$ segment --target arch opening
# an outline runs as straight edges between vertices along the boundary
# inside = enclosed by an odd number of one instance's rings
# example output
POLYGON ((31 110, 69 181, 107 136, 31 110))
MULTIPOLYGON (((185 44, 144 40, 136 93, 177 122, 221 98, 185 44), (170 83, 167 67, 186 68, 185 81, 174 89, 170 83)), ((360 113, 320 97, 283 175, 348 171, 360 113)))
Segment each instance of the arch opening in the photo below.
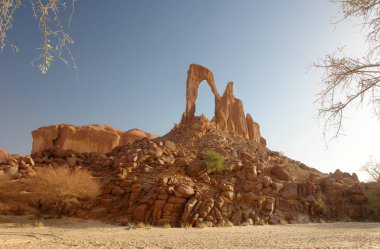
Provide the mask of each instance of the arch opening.
POLYGON ((200 84, 198 90, 198 95, 195 102, 195 116, 201 116, 202 114, 209 120, 210 120, 214 117, 215 113, 215 97, 208 84, 204 79, 200 84))

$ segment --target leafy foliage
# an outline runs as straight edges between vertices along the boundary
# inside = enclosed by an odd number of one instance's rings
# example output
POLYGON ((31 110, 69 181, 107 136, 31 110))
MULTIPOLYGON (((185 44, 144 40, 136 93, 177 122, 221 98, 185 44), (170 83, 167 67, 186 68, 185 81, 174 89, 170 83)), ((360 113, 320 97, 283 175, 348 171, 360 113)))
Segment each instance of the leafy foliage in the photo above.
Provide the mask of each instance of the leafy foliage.
POLYGON ((34 60, 38 62, 38 67, 42 74, 46 74, 50 68, 54 60, 58 59, 74 69, 77 70, 76 64, 69 47, 74 42, 66 31, 66 27, 69 27, 72 17, 76 0, 0 0, 0 52, 2 52, 8 43, 17 53, 20 50, 13 44, 8 41, 7 37, 8 31, 13 28, 14 14, 21 6, 30 6, 33 11, 33 15, 38 21, 40 30, 43 37, 43 41, 42 46, 37 50, 41 51, 40 55, 34 60), (63 22, 61 13, 65 11, 68 7, 69 3, 71 3, 71 13, 68 18, 67 22, 63 22))
POLYGON ((206 151, 203 155, 203 160, 204 158, 206 168, 211 169, 209 170, 214 170, 218 172, 222 171, 226 169, 224 162, 224 159, 222 155, 214 151, 210 150, 208 151, 206 151))

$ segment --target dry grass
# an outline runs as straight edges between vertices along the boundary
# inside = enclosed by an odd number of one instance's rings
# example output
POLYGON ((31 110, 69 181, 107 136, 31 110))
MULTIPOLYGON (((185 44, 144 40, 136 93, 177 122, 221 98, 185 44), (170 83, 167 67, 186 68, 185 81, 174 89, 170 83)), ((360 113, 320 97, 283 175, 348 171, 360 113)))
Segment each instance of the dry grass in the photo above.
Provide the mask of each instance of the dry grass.
POLYGON ((16 204, 21 208, 25 208, 28 204, 32 204, 42 210, 52 210, 60 216, 65 208, 69 208, 79 203, 79 200, 95 198, 99 193, 100 186, 98 182, 94 179, 89 171, 83 169, 77 168, 72 169, 68 167, 59 167, 55 168, 50 166, 43 168, 38 168, 36 171, 37 173, 31 177, 19 180, 15 180, 5 177, 0 177, 0 200, 6 203, 16 204))

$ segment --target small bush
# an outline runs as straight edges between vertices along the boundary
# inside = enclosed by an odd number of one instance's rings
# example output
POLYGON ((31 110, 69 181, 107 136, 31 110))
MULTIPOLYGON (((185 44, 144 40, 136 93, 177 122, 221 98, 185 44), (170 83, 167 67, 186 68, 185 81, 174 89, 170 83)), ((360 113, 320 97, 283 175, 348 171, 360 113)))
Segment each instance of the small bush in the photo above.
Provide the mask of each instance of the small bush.
POLYGON ((95 198, 99 193, 100 187, 98 182, 94 179, 89 171, 83 169, 77 168, 72 169, 68 167, 59 167, 55 168, 50 166, 48 167, 40 168, 36 169, 36 174, 28 178, 15 181, 9 178, 4 178, 0 179, 0 199, 6 202, 8 201, 14 203, 15 199, 21 208, 30 203, 45 211, 49 210, 60 216, 62 215, 65 208, 69 208, 79 203, 79 200, 95 198))
POLYGON ((370 213, 371 218, 372 218, 377 221, 380 221, 380 193, 376 191, 372 190, 368 190, 364 192, 367 198, 367 201, 365 205, 367 209, 370 213))
POLYGON ((207 169, 214 170, 218 172, 222 171, 226 169, 224 162, 224 159, 222 155, 214 151, 208 150, 210 151, 206 151, 203 155, 203 158, 205 162, 205 165, 207 169))
POLYGON ((68 167, 60 167, 56 168, 52 167, 46 167, 37 169, 37 174, 25 180, 25 182, 29 187, 33 197, 33 201, 43 206, 47 206, 56 207, 60 212, 64 208, 77 204, 79 199, 90 198, 96 197, 99 193, 99 183, 94 179, 89 171, 83 169, 77 168, 72 169, 68 167))

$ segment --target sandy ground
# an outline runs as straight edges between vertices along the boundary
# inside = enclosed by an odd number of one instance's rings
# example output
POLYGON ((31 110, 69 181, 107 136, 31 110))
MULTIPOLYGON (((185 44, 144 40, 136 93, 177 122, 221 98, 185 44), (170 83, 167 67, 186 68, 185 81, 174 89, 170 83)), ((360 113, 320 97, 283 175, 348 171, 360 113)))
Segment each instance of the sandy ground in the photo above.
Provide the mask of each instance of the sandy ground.
POLYGON ((380 248, 380 223, 336 223, 268 226, 245 226, 222 228, 205 228, 201 229, 195 228, 156 228, 150 227, 138 228, 113 226, 94 221, 86 221, 70 218, 35 221, 26 217, 0 216, 0 248, 10 249, 15 248, 99 248, 174 248, 380 248))

